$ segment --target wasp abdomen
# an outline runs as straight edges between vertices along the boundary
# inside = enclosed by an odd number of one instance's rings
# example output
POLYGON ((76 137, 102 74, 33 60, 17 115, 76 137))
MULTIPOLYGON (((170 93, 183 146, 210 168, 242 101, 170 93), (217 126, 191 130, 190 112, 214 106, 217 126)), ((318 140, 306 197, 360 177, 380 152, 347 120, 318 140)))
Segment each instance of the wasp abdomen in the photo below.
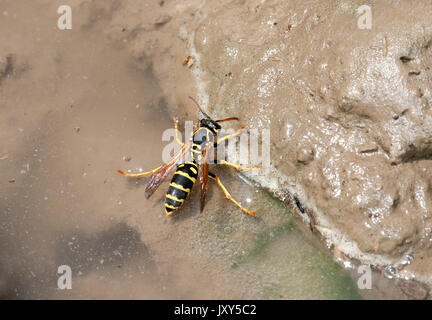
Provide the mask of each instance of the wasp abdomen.
POLYGON ((168 216, 174 211, 180 208, 183 203, 188 196, 193 186, 196 181, 198 174, 198 165, 192 162, 186 162, 186 163, 179 165, 172 179, 166 195, 165 202, 165 211, 168 216))

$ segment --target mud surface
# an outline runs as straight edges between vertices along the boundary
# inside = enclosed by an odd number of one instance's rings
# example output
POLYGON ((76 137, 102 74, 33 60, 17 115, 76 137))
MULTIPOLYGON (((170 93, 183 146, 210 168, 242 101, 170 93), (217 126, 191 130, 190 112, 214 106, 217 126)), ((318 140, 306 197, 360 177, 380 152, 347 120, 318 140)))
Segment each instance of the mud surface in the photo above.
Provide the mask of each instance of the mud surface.
POLYGON ((273 173, 278 179, 254 177, 264 186, 285 197, 287 193, 294 194, 318 215, 316 228, 347 255, 378 266, 394 265, 396 272, 390 276, 409 279, 415 277, 431 285, 431 160, 431 72, 432 52, 431 2, 372 1, 371 5, 373 17, 371 30, 358 29, 356 9, 363 4, 359 1, 226 1, 218 4, 208 2, 195 12, 195 24, 189 24, 187 49, 196 55, 197 63, 192 72, 196 79, 201 101, 210 113, 220 116, 237 115, 251 128, 267 128, 271 130, 271 153, 273 173))
MULTIPOLYGON (((183 23, 195 21, 193 13, 198 3, 190 2, 186 7, 175 2, 111 1, 75 1, 72 6, 73 29, 61 31, 57 27, 57 8, 65 3, 58 1, 30 2, 2 1, 0 5, 0 142, 0 297, 12 299, 56 298, 209 299, 225 298, 292 299, 305 298, 356 299, 361 297, 353 279, 304 228, 298 226, 295 219, 282 203, 240 177, 233 169, 215 169, 231 192, 239 201, 260 213, 260 218, 247 216, 228 202, 216 187, 211 186, 205 211, 201 216, 196 191, 178 215, 168 218, 162 209, 167 182, 148 201, 143 197, 147 180, 128 180, 116 173, 117 169, 146 170, 160 165, 164 143, 161 139, 163 131, 173 126, 171 116, 183 109, 191 112, 180 119, 196 120, 196 111, 183 103, 175 104, 176 95, 194 95, 194 82, 189 69, 181 64, 185 56, 187 35, 182 28, 183 23), (64 264, 72 268, 72 290, 58 290, 58 268, 64 264), (176 89, 173 85, 183 76, 182 83, 190 86, 176 89)), ((395 289, 390 295, 400 293, 395 289)))
MULTIPOLYGON (((80 1, 73 2, 73 30, 60 31, 57 27, 59 1, 39 1, 27 5, 5 0, 0 6, 0 125, 1 131, 0 158, 1 226, 0 295, 7 298, 308 298, 408 297, 423 298, 427 290, 416 282, 388 283, 379 271, 375 274, 372 292, 359 292, 355 284, 358 274, 348 257, 380 267, 394 265, 396 273, 389 276, 431 282, 430 223, 430 167, 431 39, 430 2, 374 1, 372 30, 358 30, 355 9, 363 3, 355 1, 221 1, 217 2, 133 1, 80 1), (215 117, 239 116, 246 128, 270 128, 272 165, 264 174, 248 176, 283 199, 294 196, 316 218, 316 226, 334 252, 336 260, 351 270, 351 276, 333 261, 320 242, 297 224, 285 205, 243 181, 232 169, 218 171, 232 193, 260 214, 259 220, 247 216, 226 202, 219 190, 212 187, 205 214, 200 215, 196 194, 178 216, 167 220, 162 209, 166 184, 148 201, 143 197, 146 180, 130 181, 116 174, 116 169, 148 170, 161 163, 163 130, 172 126, 171 116, 194 120, 198 115, 186 96, 196 96, 206 111, 215 117), (56 290, 58 265, 70 265, 74 273, 73 291, 56 290)), ((307 221, 308 214, 299 214, 307 221)))

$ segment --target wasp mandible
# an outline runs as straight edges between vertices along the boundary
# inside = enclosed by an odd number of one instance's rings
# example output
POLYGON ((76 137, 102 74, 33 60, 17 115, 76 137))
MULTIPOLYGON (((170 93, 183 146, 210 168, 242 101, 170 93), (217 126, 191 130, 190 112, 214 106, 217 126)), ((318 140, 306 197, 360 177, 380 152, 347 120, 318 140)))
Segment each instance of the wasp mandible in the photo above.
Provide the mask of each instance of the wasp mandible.
MULTIPOLYGON (((206 194, 208 190, 208 177, 215 180, 224 193, 226 198, 230 200, 245 212, 251 215, 256 215, 256 213, 245 208, 233 198, 217 176, 209 171, 208 156, 212 147, 216 149, 219 144, 229 139, 239 135, 245 127, 241 126, 235 133, 224 136, 216 140, 218 132, 221 128, 220 123, 234 120, 239 121, 238 117, 232 117, 220 120, 212 120, 201 108, 197 101, 193 98, 189 96, 198 110, 205 117, 200 120, 198 128, 194 130, 190 139, 186 144, 179 139, 178 132, 178 122, 174 118, 174 124, 176 132, 176 140, 182 147, 180 151, 176 154, 170 162, 151 171, 133 174, 118 170, 119 173, 125 176, 138 178, 151 175, 151 179, 145 190, 146 199, 150 197, 170 173, 179 161, 190 150, 191 161, 186 161, 178 165, 167 191, 164 204, 166 214, 170 215, 181 207, 189 195, 198 177, 200 182, 200 213, 204 208, 206 194)), ((222 160, 217 160, 215 164, 224 164, 235 168, 239 170, 261 170, 264 168, 250 168, 242 166, 222 160)))

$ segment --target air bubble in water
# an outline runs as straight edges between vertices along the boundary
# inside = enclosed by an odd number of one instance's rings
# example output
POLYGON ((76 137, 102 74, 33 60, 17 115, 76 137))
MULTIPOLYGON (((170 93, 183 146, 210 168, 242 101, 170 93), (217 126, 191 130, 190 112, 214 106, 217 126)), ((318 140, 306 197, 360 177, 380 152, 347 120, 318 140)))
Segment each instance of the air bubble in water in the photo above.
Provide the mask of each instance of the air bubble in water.
POLYGON ((387 266, 384 270, 384 276, 387 278, 392 279, 396 274, 396 269, 392 266, 391 265, 387 266))

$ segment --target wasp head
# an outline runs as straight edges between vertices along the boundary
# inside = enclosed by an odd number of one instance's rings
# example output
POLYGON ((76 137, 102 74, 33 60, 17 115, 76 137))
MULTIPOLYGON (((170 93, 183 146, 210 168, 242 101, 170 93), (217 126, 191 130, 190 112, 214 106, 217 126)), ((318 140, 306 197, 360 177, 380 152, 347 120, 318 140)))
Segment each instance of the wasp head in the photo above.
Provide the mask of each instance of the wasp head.
POLYGON ((210 119, 205 118, 200 120, 200 126, 205 127, 209 129, 215 133, 220 129, 221 129, 221 126, 215 121, 211 119, 210 119))

